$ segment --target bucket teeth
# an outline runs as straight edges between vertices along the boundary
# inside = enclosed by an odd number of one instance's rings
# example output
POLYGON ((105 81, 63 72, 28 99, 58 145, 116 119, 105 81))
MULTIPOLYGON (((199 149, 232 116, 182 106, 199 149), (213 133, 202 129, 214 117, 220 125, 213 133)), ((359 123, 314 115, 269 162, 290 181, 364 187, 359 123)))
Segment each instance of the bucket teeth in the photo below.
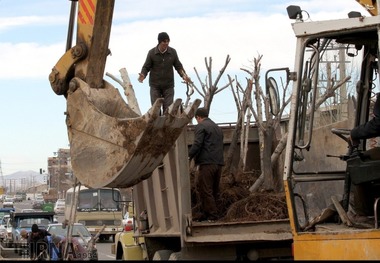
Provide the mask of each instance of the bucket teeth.
POLYGON ((148 112, 149 112, 149 115, 153 118, 151 119, 155 119, 159 117, 160 115, 160 111, 163 104, 164 99, 160 98, 158 99, 157 99, 153 105, 148 112))
POLYGON ((168 110, 170 115, 175 116, 177 115, 179 110, 181 107, 182 100, 181 99, 177 99, 169 106, 169 110, 168 110))

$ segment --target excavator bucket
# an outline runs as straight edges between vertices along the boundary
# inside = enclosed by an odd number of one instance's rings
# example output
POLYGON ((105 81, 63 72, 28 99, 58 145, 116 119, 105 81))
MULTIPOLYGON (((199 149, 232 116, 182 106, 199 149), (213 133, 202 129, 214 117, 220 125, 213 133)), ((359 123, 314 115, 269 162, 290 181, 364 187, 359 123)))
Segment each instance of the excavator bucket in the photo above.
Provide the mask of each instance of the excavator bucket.
POLYGON ((160 115, 160 109, 163 103, 162 99, 158 100, 145 115, 139 117, 125 102, 116 88, 104 80, 104 88, 98 89, 90 88, 88 84, 79 78, 75 78, 71 80, 67 98, 67 117, 66 121, 71 153, 71 163, 74 176, 84 185, 91 188, 110 187, 130 187, 149 177, 172 147, 184 128, 192 119, 196 110, 202 101, 197 98, 189 107, 182 109, 181 100, 177 99, 169 108, 168 112, 164 115, 160 115))

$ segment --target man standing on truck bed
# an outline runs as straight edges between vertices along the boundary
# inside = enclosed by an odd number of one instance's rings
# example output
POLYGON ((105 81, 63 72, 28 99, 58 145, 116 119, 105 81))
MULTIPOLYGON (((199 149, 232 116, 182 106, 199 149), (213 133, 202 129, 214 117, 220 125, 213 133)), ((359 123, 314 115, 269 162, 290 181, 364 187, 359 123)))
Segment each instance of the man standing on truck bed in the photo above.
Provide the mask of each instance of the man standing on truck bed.
POLYGON ((165 32, 158 33, 158 45, 150 50, 147 55, 145 62, 139 74, 138 80, 141 84, 150 71, 149 83, 150 89, 151 104, 153 105, 158 98, 164 98, 163 109, 163 114, 173 102, 174 94, 174 77, 173 66, 183 79, 186 82, 191 82, 190 78, 186 74, 181 62, 175 49, 169 46, 170 39, 168 34, 165 32))
POLYGON ((200 202, 200 213, 193 215, 193 219, 197 221, 204 221, 206 220, 213 221, 218 219, 218 212, 216 204, 219 196, 219 185, 222 172, 222 168, 224 164, 223 147, 223 133, 220 127, 211 120, 208 116, 208 110, 205 108, 198 108, 194 115, 198 123, 199 124, 195 127, 194 136, 194 141, 190 150, 189 151, 189 160, 194 158, 195 164, 198 168, 198 172, 195 179, 196 189, 199 197, 197 202, 200 202))

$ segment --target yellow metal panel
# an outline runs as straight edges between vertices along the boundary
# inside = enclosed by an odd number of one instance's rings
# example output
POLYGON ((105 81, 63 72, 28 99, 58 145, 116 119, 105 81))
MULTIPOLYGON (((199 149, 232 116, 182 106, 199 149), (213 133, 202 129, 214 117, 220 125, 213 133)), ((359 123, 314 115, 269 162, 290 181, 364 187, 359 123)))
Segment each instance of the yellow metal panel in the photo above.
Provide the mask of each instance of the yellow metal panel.
POLYGON ((143 254, 143 252, 140 246, 131 246, 127 247, 123 247, 123 260, 142 260, 144 259, 143 254))
POLYGON ((131 246, 135 244, 133 236, 133 233, 134 235, 133 231, 129 231, 131 232, 124 232, 120 234, 120 240, 124 246, 131 246))
POLYGON ((334 233, 336 234, 324 234, 308 235, 301 237, 299 236, 294 239, 294 259, 297 260, 371 260, 380 259, 380 244, 379 231, 376 231, 363 233, 359 231, 358 233, 344 234, 334 233))

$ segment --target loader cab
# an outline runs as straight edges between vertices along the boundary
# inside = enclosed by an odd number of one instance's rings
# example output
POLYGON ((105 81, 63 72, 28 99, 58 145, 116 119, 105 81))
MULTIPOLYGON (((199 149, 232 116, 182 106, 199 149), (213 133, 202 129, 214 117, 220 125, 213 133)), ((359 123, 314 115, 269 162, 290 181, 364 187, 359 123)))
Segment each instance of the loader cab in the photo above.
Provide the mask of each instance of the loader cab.
MULTIPOLYGON (((293 254, 295 260, 380 259, 378 247, 380 243, 379 214, 380 186, 380 154, 378 138, 362 140, 355 148, 349 139, 350 131, 356 126, 367 123, 372 118, 373 107, 376 95, 379 91, 379 32, 380 24, 378 16, 365 17, 358 12, 350 12, 348 18, 313 22, 305 18, 309 13, 296 6, 290 6, 288 10, 289 18, 295 19, 292 25, 296 40, 296 47, 294 69, 292 73, 292 88, 290 105, 283 111, 288 113, 287 139, 284 157, 283 180, 290 222, 293 235, 293 254)), ((280 80, 266 77, 268 97, 277 98, 269 93, 270 88, 276 87, 280 80)), ((271 106, 277 107, 276 103, 270 102, 271 106)))
MULTIPOLYGON (((297 20, 292 25, 297 39, 294 72, 284 69, 272 70, 285 73, 293 83, 290 107, 283 112, 289 111, 288 139, 285 152, 283 181, 289 197, 288 209, 293 228, 299 233, 318 230, 319 224, 329 222, 340 224, 349 209, 349 201, 352 196, 351 184, 367 184, 369 192, 376 188, 380 179, 380 148, 376 148, 377 139, 361 140, 359 147, 351 147, 348 138, 351 128, 367 122, 371 117, 374 98, 379 89, 378 62, 378 49, 379 33, 377 20, 372 17, 361 17, 357 14, 350 13, 351 18, 345 19, 314 22, 303 22, 301 8, 293 7, 290 10, 292 18, 297 20), (322 213, 331 208, 329 216, 322 213), (337 210, 344 211, 343 215, 338 214, 337 210), (379 159, 372 158, 379 155, 379 159)), ((274 116, 280 106, 278 101, 279 79, 266 75, 266 89, 270 102, 271 109, 274 116)), ((372 210, 372 216, 376 216, 366 227, 371 228, 377 227, 377 208, 373 208, 380 194, 370 195, 367 201, 372 210)))

